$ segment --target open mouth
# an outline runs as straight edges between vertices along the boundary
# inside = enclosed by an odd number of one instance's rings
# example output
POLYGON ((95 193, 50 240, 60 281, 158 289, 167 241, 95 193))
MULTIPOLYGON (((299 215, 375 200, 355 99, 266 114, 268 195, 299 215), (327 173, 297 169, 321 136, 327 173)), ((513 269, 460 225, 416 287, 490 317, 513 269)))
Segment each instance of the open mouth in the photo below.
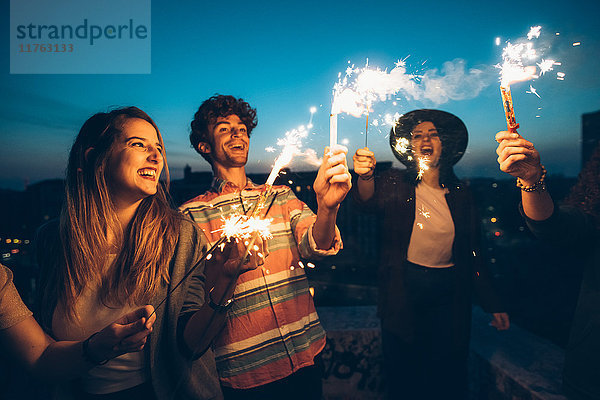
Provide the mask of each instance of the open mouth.
POLYGON ((233 143, 228 146, 230 149, 238 151, 244 151, 246 147, 244 143, 233 143))
POLYGON ((429 156, 433 155, 433 148, 428 146, 425 146, 421 148, 421 154, 425 156, 429 156))
POLYGON ((157 172, 156 169, 152 168, 142 168, 137 171, 138 175, 146 179, 155 180, 157 172))

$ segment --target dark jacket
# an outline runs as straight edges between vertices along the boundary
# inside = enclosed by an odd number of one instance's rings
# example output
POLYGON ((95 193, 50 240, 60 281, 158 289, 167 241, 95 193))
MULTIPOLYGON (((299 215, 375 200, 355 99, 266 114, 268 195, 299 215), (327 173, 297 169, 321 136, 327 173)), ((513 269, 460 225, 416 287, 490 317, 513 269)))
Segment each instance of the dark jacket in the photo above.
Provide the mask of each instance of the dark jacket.
POLYGON ((563 384, 565 392, 573 399, 600 399, 600 238, 600 233, 592 218, 577 208, 565 207, 556 208, 551 217, 543 221, 534 221, 526 218, 528 226, 536 236, 556 246, 562 251, 573 252, 573 264, 568 268, 583 268, 582 280, 578 302, 573 319, 569 341, 566 350, 563 377, 563 384))
MULTIPOLYGON (((376 212, 382 223, 383 232, 381 247, 382 256, 379 271, 379 292, 378 313, 382 321, 382 328, 392 332, 408 341, 412 341, 414 335, 411 311, 403 286, 403 278, 407 252, 412 232, 415 216, 415 185, 410 182, 406 172, 391 168, 375 179, 375 195, 363 204, 363 208, 376 212)), ((470 190, 466 185, 458 182, 450 186, 446 199, 455 225, 455 235, 452 251, 456 272, 454 307, 454 331, 455 345, 466 353, 470 336, 471 307, 473 287, 476 290, 482 307, 489 312, 502 312, 501 304, 492 287, 488 271, 484 266, 480 250, 480 222, 470 190)), ((361 203, 356 194, 357 186, 354 184, 355 198, 361 203)))

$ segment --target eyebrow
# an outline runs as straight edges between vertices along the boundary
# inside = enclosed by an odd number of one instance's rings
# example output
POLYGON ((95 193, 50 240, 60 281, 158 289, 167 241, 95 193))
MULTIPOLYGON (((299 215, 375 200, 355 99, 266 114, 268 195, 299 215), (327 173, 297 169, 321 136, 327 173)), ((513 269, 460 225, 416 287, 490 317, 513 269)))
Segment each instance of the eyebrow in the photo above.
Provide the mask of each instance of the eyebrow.
MULTIPOLYGON (((214 126, 215 126, 215 128, 221 124, 233 125, 232 124, 232 122, 228 121, 218 121, 220 122, 216 122, 214 126)), ((240 125, 247 128, 245 123, 244 122, 240 122, 240 123, 236 125, 240 125)))
MULTIPOLYGON (((149 140, 145 138, 136 136, 132 136, 127 138, 126 137, 126 142, 128 142, 132 140, 140 140, 145 142, 149 142, 149 140)), ((162 147, 162 145, 160 142, 156 142, 155 145, 158 146, 162 147)))
MULTIPOLYGON (((438 129, 436 128, 431 128, 427 130, 427 132, 438 131, 438 129)), ((416 133, 421 133, 424 131, 420 129, 418 130, 413 130, 413 133, 418 132, 416 133)))

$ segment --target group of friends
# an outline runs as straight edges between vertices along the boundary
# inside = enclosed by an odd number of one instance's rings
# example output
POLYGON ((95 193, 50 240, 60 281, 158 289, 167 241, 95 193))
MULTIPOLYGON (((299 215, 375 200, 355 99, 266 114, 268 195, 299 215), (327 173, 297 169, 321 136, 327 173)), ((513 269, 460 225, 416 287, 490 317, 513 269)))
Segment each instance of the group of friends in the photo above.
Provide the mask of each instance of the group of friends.
MULTIPOLYGON (((469 134, 460 118, 440 110, 416 110, 402 115, 390 133, 391 152, 407 167, 377 173, 374 153, 367 148, 357 149, 353 157, 354 176, 349 172, 345 146, 326 148, 313 186, 318 206, 315 214, 285 186, 274 186, 264 200, 265 186, 251 181, 246 174, 250 137, 257 124, 256 110, 242 99, 218 94, 202 102, 191 123, 190 144, 211 165, 214 177, 209 190, 173 209, 168 195, 169 175, 162 135, 152 119, 136 106, 93 115, 83 124, 70 151, 61 219, 42 225, 35 240, 39 271, 35 319, 13 286, 11 269, 0 267, 0 342, 12 360, 17 360, 37 376, 53 383, 55 399, 321 399, 323 368, 321 357, 327 337, 320 323, 303 268, 295 268, 304 259, 315 259, 339 253, 343 241, 336 224, 337 211, 348 192, 361 209, 377 215, 385 232, 381 246, 378 313, 381 320, 385 379, 389 399, 467 399, 467 367, 472 295, 475 291, 483 308, 492 314, 492 325, 501 330, 509 329, 509 317, 495 292, 480 251, 480 222, 471 191, 452 171, 465 151, 469 134), (272 237, 253 236, 250 240, 231 240, 216 248, 224 218, 236 213, 249 215, 259 201, 264 201, 272 237)), ((522 194, 521 210, 533 232, 546 239, 581 250, 584 279, 565 365, 564 389, 581 398, 600 398, 600 377, 597 359, 600 309, 596 218, 598 214, 585 193, 572 207, 555 207, 545 185, 546 171, 533 144, 514 132, 497 133, 499 169, 516 177, 522 194)), ((591 178, 597 181, 598 161, 591 178)))

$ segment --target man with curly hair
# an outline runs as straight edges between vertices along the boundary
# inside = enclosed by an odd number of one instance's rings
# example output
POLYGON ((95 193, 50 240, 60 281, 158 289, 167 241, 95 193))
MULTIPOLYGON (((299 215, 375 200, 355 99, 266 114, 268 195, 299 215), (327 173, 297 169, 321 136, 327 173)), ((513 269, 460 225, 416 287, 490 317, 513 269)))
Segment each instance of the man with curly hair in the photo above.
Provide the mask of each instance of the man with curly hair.
MULTIPOLYGON (((270 226, 273 237, 267 241, 268 253, 263 266, 240 275, 232 298, 219 304, 219 299, 212 299, 209 292, 206 299, 215 309, 228 314, 225 327, 213 344, 222 387, 226 399, 316 399, 321 398, 321 371, 319 367, 319 356, 325 345, 325 333, 319 321, 300 258, 313 259, 337 253, 341 247, 341 238, 335 224, 338 207, 351 187, 351 177, 348 171, 346 159, 347 150, 342 145, 326 150, 314 186, 318 207, 316 215, 285 186, 273 186, 273 192, 266 201, 266 218, 273 219, 270 226)), ((202 229, 212 243, 218 240, 223 218, 235 213, 245 213, 253 209, 265 185, 255 185, 246 175, 245 166, 248 160, 249 136, 257 124, 256 111, 246 102, 233 96, 215 95, 201 104, 191 123, 190 141, 193 147, 211 164, 214 176, 211 188, 205 193, 183 204, 179 210, 191 217, 202 229)))

